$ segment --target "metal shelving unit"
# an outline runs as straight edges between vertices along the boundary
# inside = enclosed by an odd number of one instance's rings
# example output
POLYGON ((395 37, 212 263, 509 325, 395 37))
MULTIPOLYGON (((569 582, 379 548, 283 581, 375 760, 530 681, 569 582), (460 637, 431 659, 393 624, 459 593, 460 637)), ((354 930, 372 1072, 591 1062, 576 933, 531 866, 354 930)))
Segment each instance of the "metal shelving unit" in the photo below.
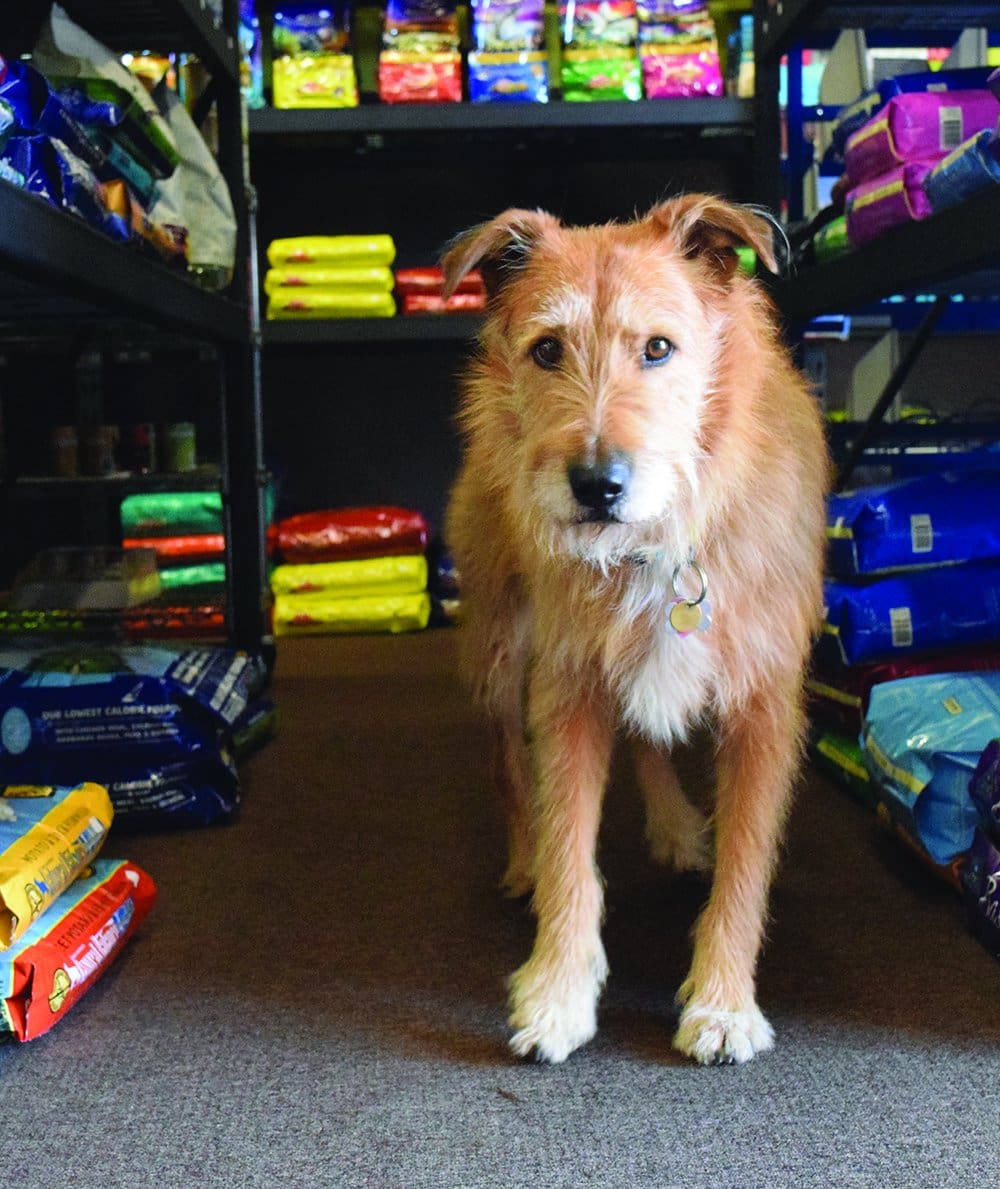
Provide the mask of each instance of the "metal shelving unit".
POLYGON ((264 322, 263 340, 264 346, 283 347, 297 347, 328 344, 405 342, 410 343, 462 343, 474 340, 482 324, 482 318, 472 314, 443 314, 433 315, 398 316, 390 318, 353 318, 322 320, 293 319, 264 322))
MULTIPOLYGON (((236 274, 227 295, 209 293, 159 263, 102 236, 81 221, 4 181, 0 181, 0 271, 8 278, 0 305, 0 320, 19 327, 81 322, 105 327, 113 321, 134 337, 139 325, 159 335, 165 330, 214 347, 218 359, 220 415, 223 428, 221 474, 214 485, 221 487, 227 527, 227 637, 234 645, 258 652, 270 647, 264 538, 264 496, 259 369, 259 320, 256 285, 252 283, 253 219, 245 167, 244 124, 236 37, 238 0, 224 0, 222 20, 217 20, 203 0, 62 0, 70 16, 114 49, 153 48, 197 53, 210 71, 218 119, 219 163, 233 199, 238 227, 236 274)), ((0 48, 9 53, 29 49, 49 9, 49 0, 26 0, 0 18, 0 48)), ((39 485, 36 477, 24 476, 21 491, 65 491, 70 499, 88 490, 124 490, 127 484, 97 478, 39 485)), ((161 478, 135 476, 138 488, 156 488, 161 478)))

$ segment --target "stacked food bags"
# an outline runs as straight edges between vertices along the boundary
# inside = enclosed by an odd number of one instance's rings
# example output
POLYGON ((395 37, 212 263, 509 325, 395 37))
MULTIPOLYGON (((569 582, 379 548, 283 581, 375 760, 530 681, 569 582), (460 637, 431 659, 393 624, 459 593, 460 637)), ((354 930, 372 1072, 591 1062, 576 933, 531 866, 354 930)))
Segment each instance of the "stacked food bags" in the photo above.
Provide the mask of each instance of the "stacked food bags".
POLYGON ((276 239, 268 246, 269 267, 264 284, 268 300, 267 315, 268 319, 363 317, 390 317, 396 313, 391 265, 395 257, 395 244, 388 234, 313 236, 276 239))

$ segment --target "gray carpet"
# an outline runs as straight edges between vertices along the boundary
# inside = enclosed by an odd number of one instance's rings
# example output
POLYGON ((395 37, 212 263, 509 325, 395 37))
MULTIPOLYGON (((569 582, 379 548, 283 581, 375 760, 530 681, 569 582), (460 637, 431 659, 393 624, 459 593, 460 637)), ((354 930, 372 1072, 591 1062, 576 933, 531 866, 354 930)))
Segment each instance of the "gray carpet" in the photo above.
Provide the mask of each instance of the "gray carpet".
POLYGON ((250 763, 240 820, 224 829, 112 837, 106 853, 130 857, 147 868, 160 885, 158 906, 112 971, 53 1032, 31 1044, 0 1048, 0 1088, 5 1120, 0 1185, 16 1189, 214 1186, 572 1187, 971 1186, 993 1185, 1000 1162, 1000 967, 966 930, 961 902, 911 861, 865 811, 810 772, 797 802, 761 973, 761 1002, 778 1031, 777 1049, 745 1067, 693 1068, 670 1050, 671 1000, 689 959, 688 932, 705 889, 661 873, 642 855, 638 800, 625 762, 616 767, 600 854, 608 885, 607 947, 612 970, 597 1039, 559 1068, 520 1063, 506 1053, 503 978, 528 955, 532 926, 524 905, 505 902, 494 890, 502 862, 498 816, 488 788, 483 734, 453 677, 455 633, 446 631, 404 638, 286 642, 280 650, 276 690, 282 717, 279 737, 250 763))

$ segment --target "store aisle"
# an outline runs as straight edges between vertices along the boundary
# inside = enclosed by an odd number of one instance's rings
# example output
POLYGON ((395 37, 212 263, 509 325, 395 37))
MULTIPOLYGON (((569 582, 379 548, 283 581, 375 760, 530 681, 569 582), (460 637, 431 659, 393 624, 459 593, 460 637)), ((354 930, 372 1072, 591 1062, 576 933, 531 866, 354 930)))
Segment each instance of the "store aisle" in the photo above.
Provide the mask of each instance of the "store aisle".
POLYGON ((452 1187, 973 1185, 998 1158, 996 1061, 1000 1029, 998 966, 966 930, 958 898, 917 868, 866 812, 810 772, 797 802, 761 972, 761 1002, 778 1032, 778 1048, 746 1067, 701 1070, 670 1051, 671 1001, 689 958, 688 933, 705 888, 661 873, 643 855, 638 801, 626 762, 616 766, 600 853, 609 903, 605 937, 612 971, 597 1039, 559 1068, 520 1063, 506 1054, 503 979, 528 953, 532 926, 526 907, 500 898, 501 830, 488 784, 485 737, 454 677, 455 631, 405 637, 295 640, 281 643, 276 683, 281 718, 278 737, 248 765, 244 807, 234 825, 198 832, 112 837, 106 853, 134 858, 158 880, 159 904, 113 970, 51 1034, 30 1045, 0 1049, 0 1080, 9 1137, 0 1150, 0 1183, 25 1189, 70 1180, 82 1186, 333 1186, 452 1187))

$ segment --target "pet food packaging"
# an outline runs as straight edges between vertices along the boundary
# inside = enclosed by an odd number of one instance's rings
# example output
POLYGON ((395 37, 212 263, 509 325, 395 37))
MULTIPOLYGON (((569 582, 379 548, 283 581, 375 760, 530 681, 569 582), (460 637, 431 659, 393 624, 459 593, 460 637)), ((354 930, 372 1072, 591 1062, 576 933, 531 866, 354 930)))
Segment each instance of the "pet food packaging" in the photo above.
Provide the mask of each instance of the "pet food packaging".
POLYGON ((387 104, 406 104, 460 102, 462 98, 462 60, 459 52, 447 51, 436 53, 409 53, 383 50, 379 57, 378 76, 378 91, 380 100, 387 104))
POLYGON ((948 92, 928 91, 896 95, 865 125, 849 138, 845 152, 845 168, 853 185, 876 179, 906 163, 924 161, 934 162, 947 155, 975 133, 994 126, 1000 113, 997 101, 990 91, 983 89, 948 92))
POLYGON ((941 647, 964 647, 1000 641, 1000 562, 970 562, 960 568, 946 566, 893 574, 857 584, 829 578, 824 583, 825 616, 822 639, 834 644, 841 660, 848 664, 882 660, 941 647))
POLYGON ((935 863, 946 864, 965 853, 972 844, 978 820, 977 809, 970 792, 970 782, 985 747, 1000 731, 1000 672, 974 674, 936 674, 907 678, 878 685, 872 690, 862 735, 867 761, 887 810, 915 836, 935 863))
POLYGON ((420 512, 403 508, 374 506, 368 507, 335 509, 303 513, 280 521, 277 527, 278 549, 283 560, 290 564, 303 564, 396 555, 423 553, 427 546, 429 531, 427 521, 420 512))
POLYGON ((936 213, 958 204, 981 190, 1000 184, 1000 136, 996 127, 977 133, 937 164, 924 178, 924 187, 932 209, 936 213))
POLYGON ((989 742, 980 757, 970 783, 970 795, 980 815, 980 824, 995 844, 1000 845, 1000 738, 995 738, 989 742))
POLYGON ((430 619, 431 601, 429 594, 422 592, 413 594, 391 595, 386 594, 361 597, 337 597, 326 594, 279 595, 275 597, 273 616, 275 636, 329 634, 390 633, 394 634, 425 629, 430 619))
POLYGON ((318 288, 324 290, 361 290, 375 292, 387 292, 392 290, 395 282, 391 268, 383 265, 334 267, 310 264, 298 266, 281 266, 269 269, 265 277, 265 291, 269 294, 291 288, 318 288))
POLYGON ((189 492, 155 492, 130 494, 123 498, 119 507, 119 516, 124 536, 141 537, 206 534, 217 534, 223 532, 223 510, 221 493, 212 490, 189 492))
POLYGON ((302 318, 321 319, 346 318, 391 317, 396 313, 396 301, 390 292, 372 291, 353 289, 325 289, 317 288, 294 288, 274 290, 269 294, 266 317, 271 320, 302 318))
POLYGON ((995 513, 1000 504, 1000 470, 933 474, 830 496, 827 509, 828 571, 842 577, 1000 557, 1000 521, 995 513))
MULTIPOLYGON (((396 291, 400 296, 415 295, 439 295, 443 292, 444 280, 443 268, 436 266, 400 269, 395 272, 396 291)), ((454 291, 457 294, 485 294, 483 279, 478 270, 472 270, 459 281, 454 291)))
POLYGON ((468 55, 469 99, 474 102, 548 102, 548 59, 545 51, 544 14, 541 0, 473 0, 471 7, 472 21, 472 48, 468 55))
POLYGON ((1000 850, 995 839, 990 838, 983 830, 977 830, 971 847, 963 862, 961 872, 961 883, 972 929, 993 955, 1000 958, 1000 850))
POLYGON ((833 731, 823 731, 811 740, 809 750, 813 762, 840 787, 847 791, 857 800, 868 808, 874 808, 877 801, 870 774, 865 763, 864 754, 856 738, 833 731))
POLYGON ((642 97, 641 70, 636 46, 638 37, 638 19, 634 0, 576 0, 572 3, 560 4, 562 54, 561 81, 564 101, 637 100, 642 97))
POLYGON ((129 550, 139 549, 152 551, 161 567, 182 560, 189 563, 220 560, 225 557, 225 536, 221 533, 179 535, 164 537, 124 537, 122 544, 124 549, 129 550))
POLYGON ((89 781, 72 788, 30 785, 7 785, 0 798, 0 950, 7 949, 27 932, 34 920, 44 912, 96 856, 107 838, 114 811, 106 788, 89 781))
POLYGON ((272 571, 270 582, 273 594, 325 594, 352 597, 385 594, 408 594, 422 591, 427 588, 428 568, 424 555, 404 555, 302 565, 280 565, 272 571))
POLYGON ((98 859, 29 930, 12 949, 0 955, 0 1026, 20 1041, 32 1040, 50 1030, 97 981, 153 907, 157 889, 149 874, 131 862, 98 859))
POLYGON ((285 3, 274 13, 273 34, 273 95, 275 108, 340 108, 358 106, 358 91, 350 38, 350 5, 343 3, 285 3))
POLYGON ((210 562, 187 566, 173 566, 160 570, 161 584, 164 592, 183 591, 188 592, 196 590, 203 593, 207 590, 221 593, 224 588, 226 580, 226 571, 225 564, 221 562, 210 562))
POLYGON ((850 665, 834 662, 827 656, 817 656, 806 680, 810 714, 814 719, 856 736, 860 733, 872 688, 881 683, 906 677, 935 673, 1000 671, 1000 642, 965 649, 941 648, 928 652, 900 658, 850 665))
POLYGON ((480 313, 485 310, 486 302, 484 295, 468 293, 458 293, 446 298, 430 294, 406 294, 402 300, 402 314, 413 315, 451 313, 480 313))
POLYGON ((233 755, 235 742, 231 746, 224 745, 196 750, 188 754, 154 760, 117 760, 109 756, 96 759, 92 766, 105 785, 114 808, 116 832, 123 829, 174 828, 204 827, 224 821, 236 812, 240 803, 240 782, 233 755))
POLYGON ((367 235, 307 236, 276 239, 270 242, 267 251, 268 262, 272 266, 314 264, 329 267, 391 265, 395 259, 396 249, 392 237, 386 234, 367 235))
POLYGON ((923 182, 933 165, 932 161, 912 161, 876 178, 858 185, 848 192, 846 199, 846 219, 847 233, 852 246, 859 247, 873 241, 892 228, 909 222, 922 220, 932 213, 930 204, 923 187, 923 182))
POLYGON ((654 44, 643 44, 641 51, 641 62, 644 93, 647 99, 663 99, 697 97, 717 97, 722 95, 724 88, 717 49, 681 51, 669 46, 654 44))

